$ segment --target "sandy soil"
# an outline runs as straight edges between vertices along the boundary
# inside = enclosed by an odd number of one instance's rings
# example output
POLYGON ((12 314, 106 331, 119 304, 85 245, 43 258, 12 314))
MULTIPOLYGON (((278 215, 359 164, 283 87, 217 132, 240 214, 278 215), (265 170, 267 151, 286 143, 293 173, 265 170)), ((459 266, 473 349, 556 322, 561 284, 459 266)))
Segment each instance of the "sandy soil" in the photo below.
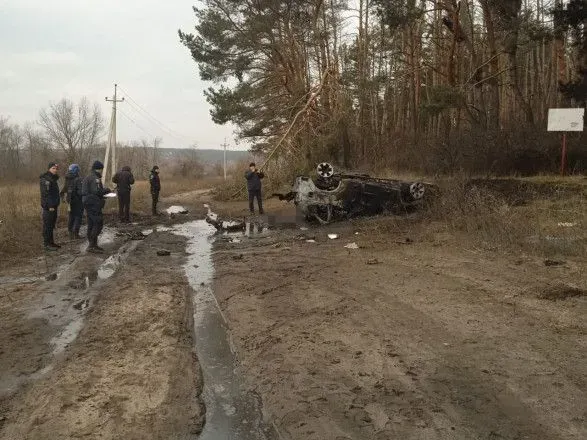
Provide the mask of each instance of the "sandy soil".
MULTIPOLYGON (((283 439, 440 439, 577 440, 587 438, 587 344, 585 316, 587 309, 586 257, 568 258, 562 265, 546 266, 541 258, 482 250, 456 236, 429 233, 409 220, 378 218, 301 230, 292 211, 274 200, 266 205, 272 216, 262 220, 275 225, 268 233, 218 237, 214 249, 214 291, 230 331, 240 373, 247 387, 262 397, 266 414, 283 439), (358 249, 344 248, 349 243, 357 243, 358 249), (340 235, 331 241, 327 233, 340 235)), ((192 307, 183 270, 185 238, 158 231, 140 242, 121 235, 108 245, 110 255, 121 251, 121 266, 111 278, 101 280, 93 275, 106 257, 84 255, 74 243, 46 264, 42 258, 0 272, 0 342, 0 439, 193 439, 201 429, 206 414, 199 396, 203 385, 193 349, 192 307), (75 341, 68 343, 68 331, 81 330, 75 341), (171 256, 156 257, 159 248, 171 250, 171 256), (58 279, 47 282, 45 274, 60 272, 58 279), (85 289, 85 276, 94 284, 85 289)), ((190 218, 201 217, 206 194, 198 191, 173 200, 196 208, 190 218)), ((246 214, 245 203, 213 204, 219 213, 239 218, 246 214)))

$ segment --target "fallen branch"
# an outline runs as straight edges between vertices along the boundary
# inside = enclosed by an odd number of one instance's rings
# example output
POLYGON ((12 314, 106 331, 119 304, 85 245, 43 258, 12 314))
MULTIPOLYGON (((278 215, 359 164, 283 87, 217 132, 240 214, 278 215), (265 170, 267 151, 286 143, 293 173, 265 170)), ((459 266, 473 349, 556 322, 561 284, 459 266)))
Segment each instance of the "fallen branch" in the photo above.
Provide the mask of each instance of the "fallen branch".
MULTIPOLYGON (((297 122, 298 118, 307 111, 310 106, 321 93, 327 76, 328 76, 329 72, 330 71, 326 70, 323 75, 317 88, 315 92, 312 92, 309 98, 304 106, 301 110, 297 112, 289 126, 273 150, 269 154, 262 165, 258 168, 261 172, 263 169, 281 146, 297 122)), ((230 197, 233 198, 241 194, 245 187, 242 187, 230 197)))

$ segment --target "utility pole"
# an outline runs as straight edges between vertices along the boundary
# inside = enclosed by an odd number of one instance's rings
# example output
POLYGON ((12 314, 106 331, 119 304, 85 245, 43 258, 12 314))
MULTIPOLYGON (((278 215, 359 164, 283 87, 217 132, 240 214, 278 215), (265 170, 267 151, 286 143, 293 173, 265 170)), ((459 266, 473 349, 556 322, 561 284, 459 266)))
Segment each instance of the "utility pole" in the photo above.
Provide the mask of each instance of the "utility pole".
POLYGON ((110 132, 108 145, 107 145, 104 163, 104 173, 102 177, 104 183, 106 181, 106 177, 108 170, 108 163, 110 150, 112 150, 112 176, 116 173, 117 169, 116 168, 117 165, 116 160, 116 106, 118 102, 124 102, 124 96, 121 100, 117 99, 117 83, 114 86, 114 95, 112 99, 107 97, 104 99, 108 102, 112 102, 113 104, 110 127, 110 132))
POLYGON ((225 180, 227 179, 227 174, 226 151, 227 145, 226 141, 226 137, 224 140, 224 144, 222 144, 224 152, 223 159, 224 181, 225 180))

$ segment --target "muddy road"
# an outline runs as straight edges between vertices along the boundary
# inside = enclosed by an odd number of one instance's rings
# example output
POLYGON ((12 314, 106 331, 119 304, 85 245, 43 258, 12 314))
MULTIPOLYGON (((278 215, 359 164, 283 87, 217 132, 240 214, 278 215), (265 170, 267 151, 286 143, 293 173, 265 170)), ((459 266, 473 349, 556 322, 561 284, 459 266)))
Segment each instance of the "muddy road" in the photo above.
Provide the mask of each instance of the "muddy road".
POLYGON ((226 317, 248 386, 261 396, 283 439, 538 439, 587 439, 587 336, 585 318, 587 310, 587 262, 581 257, 556 266, 545 265, 544 259, 484 251, 445 234, 431 235, 406 222, 390 232, 387 219, 371 219, 302 231, 298 229, 258 235, 237 243, 230 239, 218 240, 214 257, 216 272, 214 291, 226 317), (328 233, 338 234, 338 239, 328 239, 328 233))
MULTIPOLYGON (((127 256, 115 268, 106 260, 99 265, 103 279, 97 276, 89 288, 85 289, 86 275, 79 277, 80 288, 70 280, 60 284, 61 276, 53 282, 42 281, 33 298, 22 298, 23 287, 9 293, 19 298, 9 325, 9 332, 2 337, 2 365, 10 364, 11 376, 21 379, 21 387, 8 387, 6 369, 2 373, 3 411, 1 439, 81 438, 193 438, 203 425, 204 411, 198 396, 200 376, 193 350, 190 290, 183 274, 185 239, 168 233, 159 233, 155 240, 127 242, 127 256), (171 250, 171 256, 157 258, 155 251, 160 248, 171 250), (34 307, 53 315, 35 317, 34 307), (23 371, 21 361, 30 359, 31 368, 23 371), (44 283, 54 284, 49 291, 42 292, 44 283), (72 314, 77 308, 79 315, 72 314)), ((9 312, 3 306, 3 318, 9 312)), ((81 273, 77 266, 74 272, 81 273)))
MULTIPOLYGON (((86 255, 79 243, 71 243, 48 264, 41 258, 17 267, 1 268, 0 286, 0 439, 279 439, 558 439, 587 439, 587 343, 585 317, 587 310, 587 263, 584 258, 567 259, 562 265, 548 266, 539 258, 484 251, 450 236, 427 234, 408 222, 395 229, 385 228, 386 219, 370 219, 318 228, 296 225, 291 211, 269 202, 267 210, 278 215, 262 218, 243 233, 211 237, 213 230, 202 221, 206 196, 198 191, 175 200, 191 208, 189 216, 143 222, 124 230, 112 229, 106 256, 86 255), (158 249, 170 251, 168 256, 157 256, 158 249)), ((222 215, 243 216, 241 204, 216 205, 222 215)))

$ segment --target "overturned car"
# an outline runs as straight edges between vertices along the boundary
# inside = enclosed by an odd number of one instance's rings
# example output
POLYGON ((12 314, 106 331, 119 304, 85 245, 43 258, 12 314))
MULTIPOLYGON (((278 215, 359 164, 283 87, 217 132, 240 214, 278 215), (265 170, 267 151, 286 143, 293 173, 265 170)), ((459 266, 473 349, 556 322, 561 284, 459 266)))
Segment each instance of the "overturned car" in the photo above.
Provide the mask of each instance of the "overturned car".
POLYGON ((317 178, 313 179, 305 176, 296 177, 291 191, 286 194, 273 194, 281 200, 294 201, 300 215, 304 216, 309 221, 316 220, 323 224, 342 219, 365 215, 375 215, 387 212, 396 213, 404 213, 423 204, 433 186, 422 182, 413 182, 390 179, 375 178, 365 174, 335 173, 331 163, 320 163, 317 168, 317 178))

